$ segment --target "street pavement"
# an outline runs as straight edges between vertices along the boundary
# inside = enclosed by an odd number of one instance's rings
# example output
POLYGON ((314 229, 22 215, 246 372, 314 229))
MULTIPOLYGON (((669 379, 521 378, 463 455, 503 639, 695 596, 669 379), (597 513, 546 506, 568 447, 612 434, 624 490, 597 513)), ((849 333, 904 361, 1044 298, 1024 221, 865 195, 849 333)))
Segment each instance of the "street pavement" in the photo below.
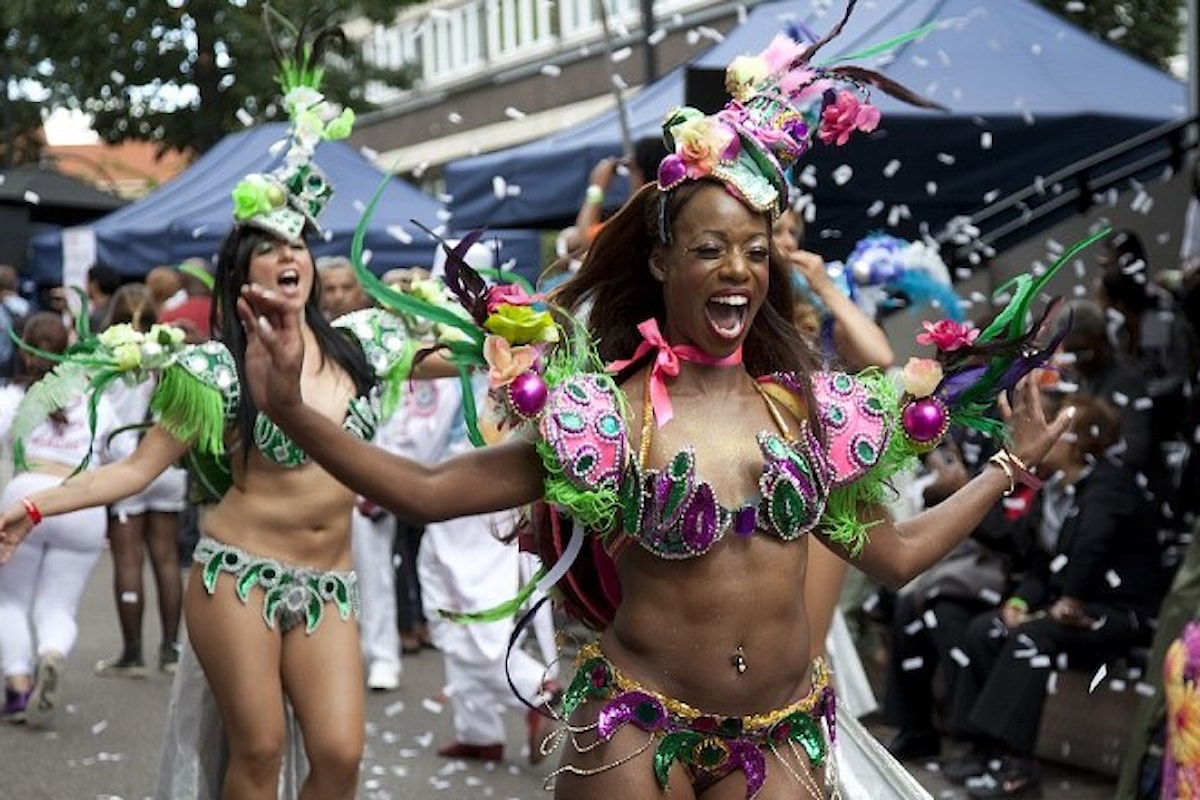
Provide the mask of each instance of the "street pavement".
MULTIPOLYGON (((146 680, 96 677, 92 669, 97 660, 117 654, 119 638, 111 589, 111 561, 106 553, 91 577, 79 612, 80 638, 67 666, 60 694, 61 709, 50 729, 36 732, 17 725, 0 725, 0 800, 139 800, 153 797, 171 684, 168 676, 153 671, 146 680)), ((510 713, 504 761, 489 765, 439 758, 435 749, 452 737, 451 710, 439 698, 444 677, 441 658, 435 650, 405 657, 402 685, 398 692, 368 693, 367 745, 361 770, 359 798, 366 800, 475 800, 547 800, 551 795, 542 786, 557 759, 553 755, 536 768, 528 765, 523 714, 510 713)), ((1051 767, 1044 773, 1044 797, 1077 800, 1108 800, 1112 795, 1112 782, 1100 776, 1051 767)), ((966 793, 940 779, 935 764, 912 765, 917 778, 937 800, 960 800, 966 793)), ((158 652, 157 617, 149 610, 144 623, 148 654, 158 652)), ((882 739, 888 731, 873 727, 882 739)), ((154 609, 152 593, 146 608, 154 609)))

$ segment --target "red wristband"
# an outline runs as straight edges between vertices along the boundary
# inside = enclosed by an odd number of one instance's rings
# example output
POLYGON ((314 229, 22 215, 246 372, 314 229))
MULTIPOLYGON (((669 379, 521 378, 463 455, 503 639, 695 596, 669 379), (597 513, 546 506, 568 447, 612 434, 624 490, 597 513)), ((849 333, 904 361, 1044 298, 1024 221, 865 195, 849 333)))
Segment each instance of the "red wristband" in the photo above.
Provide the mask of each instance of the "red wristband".
POLYGON ((42 513, 35 503, 29 496, 21 498, 21 502, 25 509, 33 525, 37 525, 42 521, 43 517, 42 513))

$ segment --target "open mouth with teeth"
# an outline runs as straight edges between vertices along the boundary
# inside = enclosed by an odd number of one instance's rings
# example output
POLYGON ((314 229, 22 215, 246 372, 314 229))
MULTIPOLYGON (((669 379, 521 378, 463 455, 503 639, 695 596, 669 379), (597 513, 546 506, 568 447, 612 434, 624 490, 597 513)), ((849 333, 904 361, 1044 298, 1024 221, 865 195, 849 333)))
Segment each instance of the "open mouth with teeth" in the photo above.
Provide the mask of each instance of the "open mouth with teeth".
POLYGON ((734 339, 740 336, 745 327, 747 321, 749 308, 749 297, 739 294, 729 294, 710 297, 705 307, 706 318, 716 334, 723 338, 734 339))
POLYGON ((299 287, 300 277, 299 271, 294 269, 287 269, 280 273, 277 278, 277 283, 280 289, 290 290, 294 290, 299 287))

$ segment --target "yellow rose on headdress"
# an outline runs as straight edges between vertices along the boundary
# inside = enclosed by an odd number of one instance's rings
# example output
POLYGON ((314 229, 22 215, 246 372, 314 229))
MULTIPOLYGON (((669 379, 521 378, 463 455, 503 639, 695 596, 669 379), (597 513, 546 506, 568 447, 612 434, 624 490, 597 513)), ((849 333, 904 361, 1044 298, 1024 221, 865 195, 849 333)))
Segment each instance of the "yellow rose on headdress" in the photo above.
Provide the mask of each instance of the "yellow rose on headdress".
POLYGON ((558 340, 557 327, 550 313, 546 311, 538 311, 530 306, 516 306, 508 304, 502 304, 484 320, 484 328, 504 338, 512 345, 519 345, 537 342, 552 342, 558 340))
POLYGON ((734 139, 734 132, 711 117, 695 117, 684 122, 673 130, 677 152, 686 164, 688 177, 697 178, 710 174, 734 139))
POLYGON ((725 84, 726 89, 733 98, 740 100, 744 100, 752 94, 752 90, 768 77, 769 71, 767 63, 763 58, 756 56, 737 56, 727 68, 725 84))
POLYGON ((141 348, 139 344, 135 342, 126 342, 113 348, 113 356, 116 368, 123 371, 135 369, 141 364, 141 348))
POLYGON ((112 350, 126 344, 140 344, 143 338, 141 333, 127 323, 120 323, 108 327, 98 335, 99 342, 105 347, 112 350))

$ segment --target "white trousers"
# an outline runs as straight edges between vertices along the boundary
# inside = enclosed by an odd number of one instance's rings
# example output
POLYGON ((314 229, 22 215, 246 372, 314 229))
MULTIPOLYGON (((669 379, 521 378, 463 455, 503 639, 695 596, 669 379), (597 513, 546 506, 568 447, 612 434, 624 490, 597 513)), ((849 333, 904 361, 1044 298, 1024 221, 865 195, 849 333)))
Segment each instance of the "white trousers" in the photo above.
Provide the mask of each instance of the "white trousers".
POLYGON ((391 665, 400 670, 401 650, 397 619, 397 608, 393 543, 397 523, 393 515, 385 514, 376 522, 356 510, 352 514, 352 547, 354 568, 358 576, 361 607, 360 617, 361 647, 367 667, 377 662, 391 665))
MULTIPOLYGON (((44 519, 16 549, 11 559, 0 568, 0 662, 4 676, 33 674, 37 654, 53 651, 68 655, 77 640, 76 613, 87 581, 102 552, 107 522, 104 507, 94 507, 44 519)), ((0 506, 6 508, 22 497, 62 482, 60 477, 36 473, 22 473, 15 476, 4 490, 0 506)))
MULTIPOLYGON (((463 744, 486 745, 506 742, 504 711, 509 708, 524 710, 528 708, 513 692, 508 683, 503 660, 472 663, 444 653, 447 688, 453 710, 455 739, 463 744)), ((508 666, 514 685, 522 698, 535 703, 543 681, 545 666, 518 646, 512 650, 508 666)), ((489 624, 506 625, 511 629, 511 623, 502 622, 489 624)), ((454 623, 437 622, 432 624, 442 625, 454 623)))

